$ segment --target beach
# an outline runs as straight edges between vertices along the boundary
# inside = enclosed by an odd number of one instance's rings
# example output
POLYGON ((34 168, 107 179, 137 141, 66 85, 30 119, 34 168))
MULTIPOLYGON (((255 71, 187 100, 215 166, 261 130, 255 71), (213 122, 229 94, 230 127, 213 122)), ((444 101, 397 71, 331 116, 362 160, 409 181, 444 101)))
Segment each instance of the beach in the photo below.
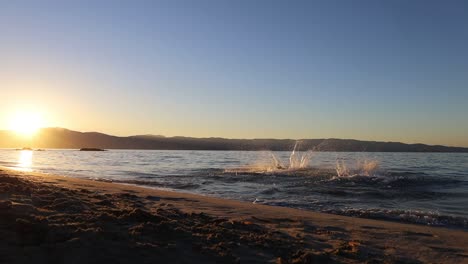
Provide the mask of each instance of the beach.
POLYGON ((435 263, 468 263, 468 233, 464 230, 349 217, 288 208, 271 206, 128 185, 31 172, 23 172, 0 167, 0 263, 210 263, 435 263))

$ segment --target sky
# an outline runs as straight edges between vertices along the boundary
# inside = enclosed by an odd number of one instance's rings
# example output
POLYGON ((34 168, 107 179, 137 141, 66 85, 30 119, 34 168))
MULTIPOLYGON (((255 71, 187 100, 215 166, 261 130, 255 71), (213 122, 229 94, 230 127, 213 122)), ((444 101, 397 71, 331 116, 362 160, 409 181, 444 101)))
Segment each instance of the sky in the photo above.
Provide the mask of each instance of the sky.
POLYGON ((67 128, 80 131, 98 131, 121 136, 141 134, 179 135, 201 137, 258 138, 338 138, 468 146, 468 1, 431 1, 427 0, 363 1, 276 1, 272 0, 150 1, 4 1, 0 1, 0 129, 7 129, 9 120, 18 111, 40 113, 44 126, 67 128))

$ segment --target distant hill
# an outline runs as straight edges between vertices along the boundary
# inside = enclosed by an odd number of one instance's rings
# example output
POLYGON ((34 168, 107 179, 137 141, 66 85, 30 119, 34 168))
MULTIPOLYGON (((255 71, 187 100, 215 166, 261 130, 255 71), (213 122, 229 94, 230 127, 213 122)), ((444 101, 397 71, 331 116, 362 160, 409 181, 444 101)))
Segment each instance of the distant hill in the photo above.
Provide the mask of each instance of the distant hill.
MULTIPOLYGON (((0 148, 20 148, 24 147, 41 148, 69 148, 73 149, 88 148, 119 149, 139 149, 172 150, 256 150, 289 151, 293 149, 296 140, 288 139, 236 139, 214 138, 170 137, 147 135, 123 137, 119 137, 95 132, 79 132, 61 128, 45 128, 40 130, 34 138, 29 140, 24 140, 13 133, 9 131, 0 131, 0 148)), ((434 146, 421 144, 406 144, 398 142, 386 142, 364 141, 345 139, 302 139, 297 150, 307 150, 314 149, 318 151, 383 152, 468 152, 468 148, 440 146, 438 145, 434 146)))

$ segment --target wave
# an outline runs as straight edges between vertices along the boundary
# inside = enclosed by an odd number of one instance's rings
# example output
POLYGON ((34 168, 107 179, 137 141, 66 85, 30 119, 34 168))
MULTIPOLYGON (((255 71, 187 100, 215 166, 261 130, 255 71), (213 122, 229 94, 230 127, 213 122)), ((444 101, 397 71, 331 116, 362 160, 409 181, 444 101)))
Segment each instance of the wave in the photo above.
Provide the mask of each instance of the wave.
POLYGON ((128 176, 128 175, 137 177, 142 178, 147 178, 147 179, 151 178, 155 178, 161 176, 161 175, 154 173, 139 172, 135 171, 131 171, 121 170, 122 171, 118 171, 118 172, 128 176))
POLYGON ((93 180, 107 182, 119 183, 126 184, 130 184, 142 186, 146 186, 162 188, 166 188, 183 190, 196 189, 200 187, 200 186, 201 185, 192 183, 174 182, 167 183, 167 182, 150 181, 146 180, 135 180, 131 179, 117 180, 113 179, 99 178, 97 179, 93 178, 93 180))
POLYGON ((259 194, 268 195, 272 195, 277 193, 280 192, 280 189, 276 187, 273 187, 266 189, 260 192, 259 194))
POLYGON ((322 210, 322 212, 357 217, 402 222, 416 224, 420 224, 432 226, 447 227, 468 229, 468 219, 463 217, 443 215, 436 212, 432 212, 413 210, 400 210, 380 209, 376 208, 374 209, 334 209, 322 210))
POLYGON ((312 167, 293 170, 273 171, 262 172, 250 167, 243 167, 224 170, 219 174, 214 172, 213 176, 224 178, 221 176, 238 177, 253 177, 253 179, 260 180, 267 176, 284 177, 300 177, 307 178, 308 182, 319 182, 323 183, 330 182, 335 184, 344 183, 361 183, 380 184, 385 187, 389 186, 394 187, 402 186, 406 187, 415 185, 419 186, 430 185, 439 185, 458 184, 465 181, 456 177, 451 176, 445 177, 437 177, 429 175, 423 172, 403 171, 388 171, 382 170, 376 171, 372 168, 372 173, 364 173, 342 174, 340 175, 336 173, 334 169, 326 168, 316 168, 312 167))
MULTIPOLYGON (((255 203, 298 208, 310 210, 356 217, 377 219, 435 226, 440 226, 462 228, 468 228, 468 218, 440 214, 436 212, 421 210, 388 209, 383 208, 369 209, 355 209, 363 200, 374 206, 382 202, 389 203, 391 208, 401 201, 432 201, 451 198, 464 198, 464 193, 445 191, 446 184, 460 186, 464 181, 450 177, 437 177, 422 173, 406 172, 402 171, 394 172, 390 171, 372 176, 359 175, 338 177, 332 169, 316 168, 309 168, 291 171, 260 173, 253 172, 235 173, 219 169, 194 170, 195 174, 170 177, 170 181, 163 177, 156 180, 153 174, 140 173, 137 179, 98 179, 106 181, 175 190, 198 191, 212 185, 217 185, 225 188, 239 182, 248 182, 257 183, 263 186, 256 194, 255 203), (346 204, 352 208, 341 208, 340 204, 346 204), (264 186, 266 182, 276 184, 273 186, 264 186), (311 197, 317 198, 313 203, 311 197), (200 182, 195 181, 200 176, 200 182)), ((230 198, 252 202, 252 193, 249 194, 246 190, 233 189, 230 198)), ((212 192, 211 195, 224 197, 227 191, 223 193, 212 192)), ((412 208, 411 203, 408 208, 412 208)))

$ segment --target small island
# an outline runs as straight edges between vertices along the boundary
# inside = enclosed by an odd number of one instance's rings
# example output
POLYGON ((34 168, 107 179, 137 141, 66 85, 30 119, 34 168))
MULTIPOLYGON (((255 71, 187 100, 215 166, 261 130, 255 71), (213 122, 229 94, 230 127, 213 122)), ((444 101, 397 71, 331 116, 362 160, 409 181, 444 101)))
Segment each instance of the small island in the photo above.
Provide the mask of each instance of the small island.
POLYGON ((106 151, 105 149, 95 148, 81 148, 80 151, 106 151))
POLYGON ((24 147, 22 148, 18 148, 15 150, 20 151, 32 151, 33 149, 29 147, 24 147))

